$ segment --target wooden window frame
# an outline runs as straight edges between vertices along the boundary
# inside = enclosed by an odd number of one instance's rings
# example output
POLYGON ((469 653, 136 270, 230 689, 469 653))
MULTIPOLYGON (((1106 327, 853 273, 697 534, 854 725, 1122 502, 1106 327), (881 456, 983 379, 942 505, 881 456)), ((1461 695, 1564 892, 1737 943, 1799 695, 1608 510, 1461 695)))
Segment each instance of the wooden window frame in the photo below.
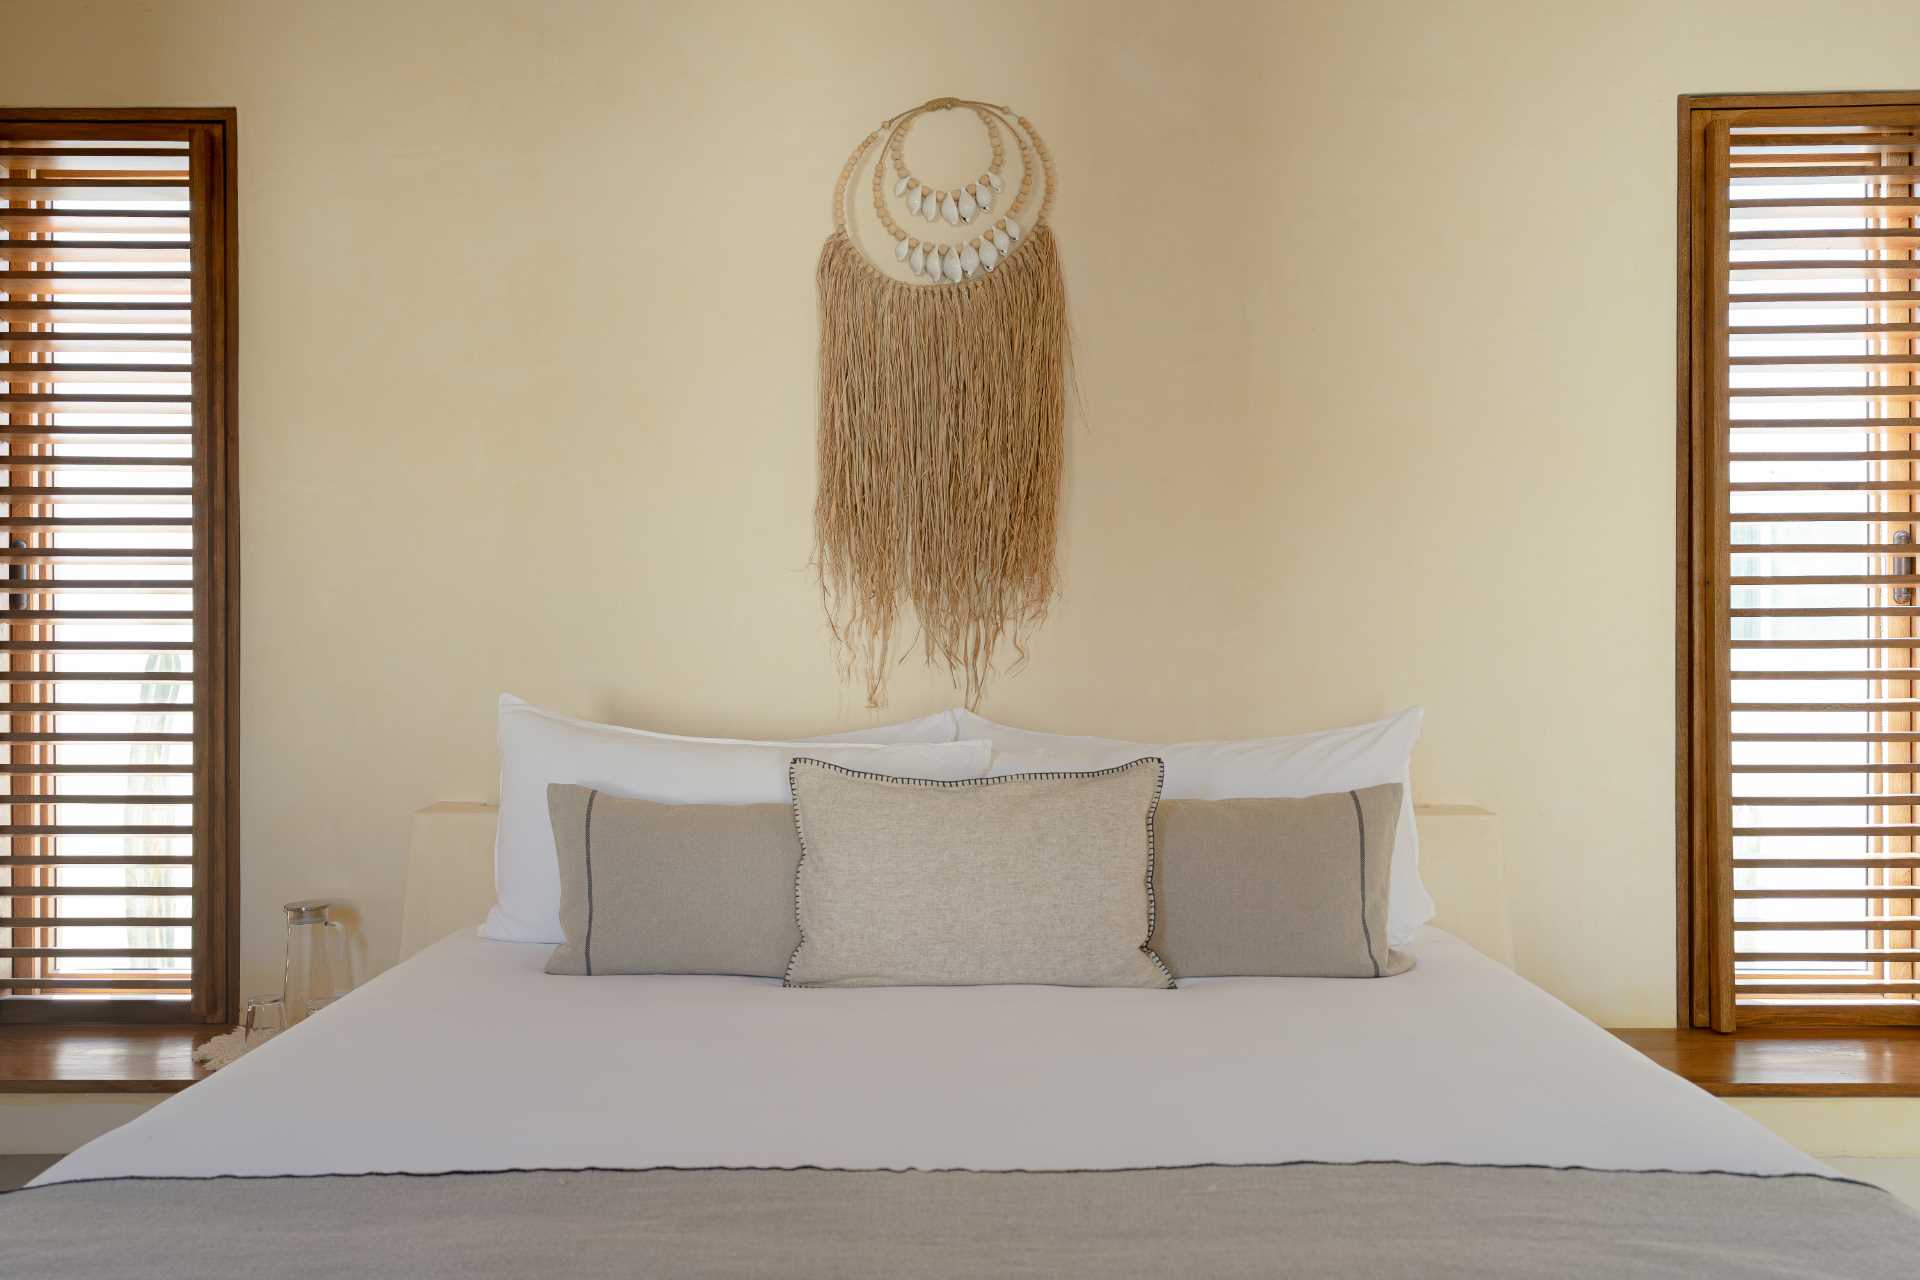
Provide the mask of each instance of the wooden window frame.
POLYGON ((0 1001, 0 1023, 122 1023, 232 1025, 239 1013, 239 774, 240 574, 237 468, 237 186, 235 176, 236 112, 230 108, 0 109, 0 119, 10 125, 47 128, 49 137, 73 138, 95 133, 122 138, 187 135, 194 156, 195 212, 190 233, 199 274, 191 319, 194 348, 195 497, 193 517, 194 633, 193 913, 193 988, 189 1001, 86 997, 54 999, 14 996, 0 1001))
POLYGON ((1713 397, 1727 394, 1714 375, 1725 363, 1706 360, 1698 348, 1712 308, 1726 306, 1714 267, 1718 244, 1700 242, 1695 232, 1707 220, 1709 183, 1694 181, 1708 162, 1707 129, 1718 113, 1920 107, 1920 91, 1681 95, 1678 101, 1676 375, 1677 460, 1676 607, 1676 1026, 1734 1031, 1738 1019, 1753 1025, 1856 1027, 1920 1022, 1920 1002, 1902 1009, 1838 1006, 1824 1010, 1803 1005, 1772 1011, 1747 1007, 1736 1017, 1732 906, 1730 749, 1723 727, 1728 725, 1725 622, 1732 563, 1726 523, 1717 516, 1726 500, 1727 440, 1714 427, 1713 397))

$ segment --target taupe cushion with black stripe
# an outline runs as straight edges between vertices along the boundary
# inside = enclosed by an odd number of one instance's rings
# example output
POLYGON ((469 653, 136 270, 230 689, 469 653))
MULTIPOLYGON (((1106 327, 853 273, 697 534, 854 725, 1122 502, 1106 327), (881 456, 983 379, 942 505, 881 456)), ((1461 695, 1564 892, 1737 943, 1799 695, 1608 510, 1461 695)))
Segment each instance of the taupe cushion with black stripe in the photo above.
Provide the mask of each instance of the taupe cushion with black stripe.
POLYGON ((1072 986, 1169 987, 1171 977, 1146 944, 1153 927, 1154 830, 1163 766, 1157 757, 1091 773, 1030 774, 950 782, 889 778, 799 757, 789 768, 802 849, 796 888, 802 939, 786 972, 794 986, 1050 984, 1072 986))
POLYGON ((790 805, 667 804, 619 797, 575 785, 551 784, 547 792, 560 872, 563 943, 555 949, 545 970, 551 974, 724 974, 780 978, 799 939, 792 900, 800 848, 790 805))
POLYGON ((1386 930, 1389 880, 1402 788, 1394 783, 1352 791, 1302 798, 1163 801, 1157 818, 1157 915, 1151 946, 1177 977, 1240 976, 1383 977, 1411 969, 1412 958, 1389 948, 1386 930))

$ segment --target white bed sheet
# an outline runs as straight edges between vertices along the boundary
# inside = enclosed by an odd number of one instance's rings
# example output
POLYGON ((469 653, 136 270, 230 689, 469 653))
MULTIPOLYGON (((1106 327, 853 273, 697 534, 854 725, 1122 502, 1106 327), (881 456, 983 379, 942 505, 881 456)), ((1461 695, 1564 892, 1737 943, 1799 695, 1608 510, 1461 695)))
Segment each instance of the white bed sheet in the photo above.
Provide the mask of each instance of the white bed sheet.
POLYGON ((1041 988, 786 990, 773 981, 734 978, 550 977, 541 972, 550 948, 455 935, 380 977, 345 1001, 55 1165, 38 1183, 117 1176, 252 1175, 579 1167, 819 1167, 861 1169, 1089 1169, 1227 1163, 1387 1160, 1781 1173, 1830 1171, 1449 935, 1428 928, 1411 944, 1419 966, 1391 980, 1189 979, 1177 992, 1041 988))

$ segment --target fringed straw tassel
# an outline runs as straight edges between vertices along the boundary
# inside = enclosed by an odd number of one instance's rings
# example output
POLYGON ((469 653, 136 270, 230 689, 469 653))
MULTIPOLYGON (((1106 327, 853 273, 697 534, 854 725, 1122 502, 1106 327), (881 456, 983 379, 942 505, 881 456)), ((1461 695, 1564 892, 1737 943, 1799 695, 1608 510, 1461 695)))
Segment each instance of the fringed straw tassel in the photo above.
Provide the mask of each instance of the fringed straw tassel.
POLYGON ((827 239, 818 266, 821 320, 819 486, 816 509, 816 556, 826 610, 846 665, 864 676, 870 707, 883 704, 897 626, 909 606, 919 624, 926 660, 947 666, 970 708, 978 704, 1003 640, 1024 660, 1026 634, 1043 620, 1056 589, 1056 528, 1063 464, 1068 341, 1064 282, 1052 234, 1043 223, 1033 228, 997 271, 959 284, 929 285, 900 282, 876 270, 842 232, 827 239))

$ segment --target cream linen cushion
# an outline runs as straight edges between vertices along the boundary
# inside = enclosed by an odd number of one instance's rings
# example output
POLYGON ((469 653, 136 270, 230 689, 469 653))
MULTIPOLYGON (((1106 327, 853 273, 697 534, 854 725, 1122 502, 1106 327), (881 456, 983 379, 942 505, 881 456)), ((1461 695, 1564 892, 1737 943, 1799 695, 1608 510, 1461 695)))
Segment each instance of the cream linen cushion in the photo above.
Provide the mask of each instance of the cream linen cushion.
POLYGON ((793 760, 789 774, 801 849, 795 903, 801 938, 785 974, 790 986, 1039 984, 1166 988, 1171 975, 1146 943, 1153 929, 1154 822, 1164 766, 1151 757, 1106 770, 942 782, 887 777, 803 757, 793 760))

